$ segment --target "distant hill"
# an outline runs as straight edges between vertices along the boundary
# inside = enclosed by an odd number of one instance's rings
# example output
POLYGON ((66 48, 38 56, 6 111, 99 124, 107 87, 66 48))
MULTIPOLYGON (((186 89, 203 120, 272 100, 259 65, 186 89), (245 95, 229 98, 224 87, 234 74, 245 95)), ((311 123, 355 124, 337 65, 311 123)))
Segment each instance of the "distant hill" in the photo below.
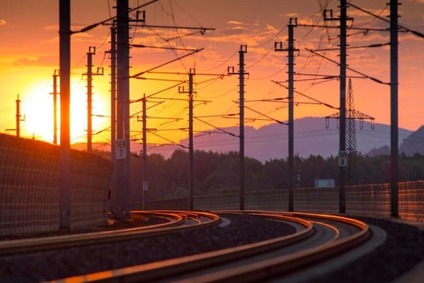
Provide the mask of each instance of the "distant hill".
MULTIPOLYGON (((310 155, 319 155, 326 157, 337 155, 339 146, 339 131, 335 121, 330 121, 330 126, 326 130, 324 118, 304 118, 300 119, 296 119, 294 129, 295 134, 294 141, 294 149, 295 153, 302 157, 307 157, 310 155)), ((245 127, 245 155, 256 159, 262 162, 273 159, 286 158, 288 154, 288 127, 280 124, 275 123, 256 129, 249 127, 245 127)), ((362 130, 357 124, 356 135, 357 151, 366 154, 373 149, 385 146, 390 146, 390 126, 382 124, 376 124, 373 131, 370 123, 364 122, 362 130)), ((239 151, 239 139, 234 137, 220 133, 221 134, 196 135, 194 141, 194 149, 200 150, 220 152, 239 151)), ((399 144, 405 138, 413 132, 405 129, 399 129, 399 144)), ((224 129, 236 135, 239 131, 238 127, 233 127, 224 129)), ((188 139, 181 140, 181 144, 188 145, 188 139)), ((169 147, 164 147, 167 151, 167 153, 172 152, 169 147)), ((153 151, 160 153, 160 147, 153 151)), ((175 146, 170 148, 175 150, 175 146)), ((165 153, 164 157, 169 157, 165 153)))
POLYGON ((385 155, 390 155, 391 151, 390 146, 386 145, 384 145, 384 146, 372 149, 372 150, 365 154, 368 155, 366 156, 373 157, 385 155))
POLYGON ((417 131, 413 132, 407 137, 403 140, 403 142, 400 147, 399 152, 403 153, 410 156, 410 155, 414 155, 415 153, 419 153, 424 155, 424 125, 417 130, 417 131))
MULTIPOLYGON (((294 150, 296 154, 302 157, 307 157, 311 155, 321 155, 322 157, 337 156, 339 145, 339 131, 335 121, 330 121, 330 126, 326 130, 324 118, 314 118, 308 118, 296 119, 294 129, 295 134, 294 141, 294 150)), ((250 127, 245 127, 245 155, 256 159, 262 162, 274 159, 286 158, 288 154, 288 126, 275 123, 257 129, 250 127)), ((390 126, 383 124, 376 124, 373 131, 370 123, 364 122, 362 130, 357 124, 356 135, 356 143, 358 152, 366 154, 373 150, 373 154, 385 153, 390 146, 390 126), (377 149, 385 149, 380 151, 377 149)), ((194 139, 194 149, 207 151, 220 152, 239 151, 239 139, 223 133, 208 134, 204 133, 198 133, 194 139)), ((409 142, 405 147, 409 147, 409 143, 415 143, 415 147, 424 144, 424 139, 417 135, 412 136, 412 131, 404 129, 399 129, 399 144, 404 148, 402 141, 406 138, 411 135, 409 142)), ((166 158, 170 157, 175 150, 180 147, 167 145, 149 145, 149 150, 148 154, 157 153, 161 154, 166 158)), ((136 143, 131 143, 131 151, 139 155, 142 146, 136 143)), ((231 127, 223 129, 238 136, 239 131, 238 127, 231 127)), ((93 148, 100 150, 109 150, 109 146, 93 144, 93 148)), ((183 139, 180 144, 188 146, 188 139, 183 139)), ((85 150, 85 146, 81 144, 75 147, 85 150)), ((424 128, 419 132, 424 136, 424 128)), ((424 147, 420 150, 423 151, 424 147)))

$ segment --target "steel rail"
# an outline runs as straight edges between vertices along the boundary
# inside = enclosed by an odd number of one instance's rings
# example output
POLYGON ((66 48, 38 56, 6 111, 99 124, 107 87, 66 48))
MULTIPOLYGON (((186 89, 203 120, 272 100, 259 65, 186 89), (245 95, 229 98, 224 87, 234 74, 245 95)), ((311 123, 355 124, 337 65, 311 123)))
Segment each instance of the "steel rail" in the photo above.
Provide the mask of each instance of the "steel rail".
MULTIPOLYGON (((235 247, 218 250, 194 255, 129 267, 112 270, 103 271, 85 275, 77 276, 51 281, 52 282, 71 282, 75 283, 80 282, 147 282, 174 275, 177 273, 182 273, 200 269, 213 265, 229 262, 263 253, 290 245, 301 241, 309 237, 314 234, 313 224, 309 221, 284 215, 271 214, 262 216, 266 217, 291 222, 301 225, 304 229, 293 234, 263 241, 235 247)), ((232 211, 230 213, 238 213, 232 211)))
POLYGON ((205 213, 204 216, 213 219, 206 224, 202 223, 196 225, 184 226, 185 220, 183 215, 174 211, 132 211, 131 215, 152 215, 168 219, 170 222, 152 225, 130 228, 114 230, 57 236, 49 237, 33 238, 17 240, 0 241, 0 255, 6 255, 50 250, 55 249, 60 249, 70 247, 83 246, 127 240, 170 233, 183 229, 189 229, 195 227, 201 227, 215 224, 219 222, 219 217, 210 213, 205 213))
MULTIPOLYGON (((351 225, 360 231, 344 238, 334 237, 324 244, 298 252, 253 263, 204 275, 196 276, 186 280, 193 282, 255 282, 262 281, 268 278, 286 273, 325 259, 357 246, 369 237, 368 225, 358 220, 334 215, 327 215, 308 213, 292 213, 249 211, 235 212, 233 213, 247 213, 259 215, 266 217, 306 224, 310 226, 312 222, 298 217, 335 221, 351 225)), ((274 239, 248 245, 180 258, 142 265, 63 279, 54 282, 144 282, 154 280, 169 279, 173 281, 172 276, 232 261, 275 249, 277 245, 274 239), (266 242, 271 244, 257 247, 266 242), (259 249, 254 252, 254 246, 259 249)), ((305 237, 313 232, 313 228, 309 226, 303 232, 305 237)), ((324 226, 331 226, 325 222, 324 226)), ((187 282, 184 278, 183 282, 187 282)))
POLYGON ((305 217, 330 220, 342 222, 356 227, 361 230, 368 230, 369 228, 367 224, 363 222, 349 217, 330 214, 313 213, 303 212, 289 212, 269 211, 246 210, 245 213, 249 213, 268 214, 268 213, 279 214, 287 216, 300 217, 305 217))
POLYGON ((196 211, 174 210, 152 210, 152 212, 165 213, 174 213, 180 215, 184 220, 191 219, 199 224, 193 225, 185 226, 185 229, 192 229, 203 228, 219 224, 221 222, 221 218, 217 214, 203 211, 196 211), (207 221, 204 220, 207 219, 207 221))
POLYGON ((359 232, 347 237, 332 241, 320 246, 290 254, 277 257, 221 271, 205 275, 198 276, 189 279, 196 283, 206 282, 260 282, 266 279, 279 276, 283 274, 297 270, 302 267, 316 263, 346 251, 360 244, 368 239, 370 235, 369 228, 367 224, 358 220, 340 216, 308 213, 281 213, 285 215, 291 215, 297 217, 302 217, 322 219, 337 221, 359 228, 359 232))

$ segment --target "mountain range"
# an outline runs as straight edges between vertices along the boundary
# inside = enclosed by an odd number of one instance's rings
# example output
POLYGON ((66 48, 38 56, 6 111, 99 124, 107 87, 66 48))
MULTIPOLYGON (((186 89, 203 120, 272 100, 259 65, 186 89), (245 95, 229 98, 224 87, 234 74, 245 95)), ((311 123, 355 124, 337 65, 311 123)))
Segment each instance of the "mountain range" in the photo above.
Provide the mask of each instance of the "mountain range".
MULTIPOLYGON (((303 157, 307 157, 311 155, 320 155, 323 157, 335 156, 338 154, 339 142, 339 131, 336 120, 331 120, 327 129, 324 118, 309 117, 294 120, 294 151, 296 155, 303 157)), ((285 125, 274 123, 256 129, 256 128, 245 126, 245 156, 254 158, 262 162, 274 159, 286 158, 288 154, 288 127, 285 125)), ((366 154, 373 150, 380 148, 389 148, 390 144, 390 126, 383 124, 375 124, 373 128, 371 123, 364 121, 360 124, 356 122, 356 148, 359 153, 366 154)), ((196 134, 194 137, 194 149, 207 151, 220 152, 239 151, 239 139, 223 132, 214 131, 196 134)), ((399 145, 403 146, 402 141, 416 143, 421 137, 421 143, 424 143, 424 127, 420 135, 412 136, 412 131, 400 128, 399 131, 399 145)), ((149 154, 156 153, 160 153, 167 159, 177 147, 167 145, 155 147, 149 144, 149 154)), ((239 127, 231 127, 222 129, 237 136, 239 132, 239 127)), ((139 152, 142 146, 138 144, 132 144, 132 152, 139 152)), ((180 141, 180 145, 188 146, 188 138, 180 141)), ((406 148, 411 147, 406 144, 406 148)))

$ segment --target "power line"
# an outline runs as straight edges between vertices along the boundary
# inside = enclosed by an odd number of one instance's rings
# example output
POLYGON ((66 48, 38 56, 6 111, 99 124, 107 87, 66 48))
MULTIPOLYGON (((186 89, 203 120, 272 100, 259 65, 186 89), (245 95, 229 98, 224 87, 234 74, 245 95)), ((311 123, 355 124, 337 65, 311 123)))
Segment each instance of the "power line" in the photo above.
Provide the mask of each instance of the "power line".
MULTIPOLYGON (((390 45, 390 42, 386 42, 388 43, 371 44, 362 46, 350 46, 345 49, 358 49, 371 48, 375 48, 382 47, 390 45)), ((337 51, 340 49, 338 48, 328 48, 324 49, 315 49, 315 51, 337 51)))
MULTIPOLYGON (((329 108, 336 109, 340 109, 337 107, 335 107, 329 104, 318 100, 303 93, 298 91, 294 90, 294 92, 300 95, 316 102, 320 105, 323 105, 329 108)), ((284 85, 279 82, 275 81, 271 81, 273 82, 287 89, 288 89, 288 87, 284 85)))
MULTIPOLYGON (((367 14, 372 16, 385 22, 390 24, 391 22, 391 21, 378 15, 376 15, 360 7, 349 2, 347 2, 347 6, 348 5, 367 14)), ((397 24, 397 27, 402 29, 407 32, 409 32, 419 37, 424 38, 424 34, 420 32, 410 29, 401 25, 397 24)))
POLYGON ((215 126, 210 123, 207 122, 197 117, 195 117, 193 118, 212 127, 221 132, 229 135, 235 137, 239 137, 239 136, 232 133, 221 128, 215 126))
MULTIPOLYGON (((98 26, 107 24, 108 23, 117 19, 122 14, 117 14, 119 15, 114 16, 102 21, 89 25, 77 31, 71 31, 71 34, 83 33, 98 27, 98 26)), ((153 0, 151 1, 146 3, 138 6, 129 10, 128 13, 130 13, 134 11, 159 1, 160 0, 153 0)))
POLYGON ((199 49, 197 49, 193 51, 188 53, 188 54, 183 55, 175 59, 169 61, 165 63, 159 65, 155 67, 149 69, 145 71, 137 73, 137 74, 131 76, 131 78, 136 78, 145 73, 148 73, 159 68, 174 62, 186 57, 187 57, 203 50, 205 49, 203 48, 199 49))
MULTIPOLYGON (((384 82, 378 79, 367 75, 354 69, 350 67, 346 66, 346 70, 347 69, 353 72, 363 76, 371 80, 381 84, 390 85, 390 83, 384 82)), ((340 65, 339 63, 334 60, 331 59, 323 55, 318 53, 313 50, 306 48, 304 48, 308 51, 325 59, 329 61, 338 65, 340 65)))

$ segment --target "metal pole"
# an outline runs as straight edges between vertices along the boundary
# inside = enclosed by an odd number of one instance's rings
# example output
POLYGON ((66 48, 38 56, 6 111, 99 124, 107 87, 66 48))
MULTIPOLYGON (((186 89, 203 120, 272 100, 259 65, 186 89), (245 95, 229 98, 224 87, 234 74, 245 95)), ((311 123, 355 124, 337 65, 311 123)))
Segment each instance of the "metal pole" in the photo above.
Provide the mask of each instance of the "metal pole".
POLYGON ((398 157, 398 5, 399 5, 397 0, 391 0, 390 3, 390 65, 391 73, 390 71, 391 84, 390 82, 391 90, 391 217, 399 217, 398 208, 398 162, 399 164, 398 157))
POLYGON ((142 208, 144 211, 146 202, 145 199, 145 189, 147 189, 147 137, 147 115, 146 98, 145 93, 142 100, 143 114, 142 120, 143 134, 143 157, 142 155, 143 162, 142 183, 142 208))
POLYGON ((57 88, 57 79, 59 75, 58 76, 57 70, 55 70, 53 76, 53 142, 56 146, 58 144, 57 137, 57 128, 58 130, 57 123, 57 97, 58 93, 57 88))
POLYGON ((93 75, 92 68, 92 55, 96 53, 93 51, 95 47, 89 47, 89 51, 87 53, 87 152, 92 152, 92 79, 93 75))
POLYGON ((59 203, 60 225, 61 229, 69 230, 71 227, 71 202, 70 179, 71 167, 70 144, 70 65, 71 31, 70 27, 71 9, 70 0, 59 0, 59 14, 60 56, 60 74, 61 78, 60 83, 60 89, 61 93, 60 100, 61 109, 60 116, 61 114, 60 149, 60 165, 59 184, 60 188, 59 193, 59 203))
POLYGON ((194 210, 194 160, 193 137, 193 76, 195 72, 194 69, 190 69, 189 78, 189 92, 188 90, 189 98, 189 208, 190 210, 194 210))
MULTIPOLYGON (((339 150, 340 154, 344 154, 346 147, 346 69, 347 63, 346 56, 346 37, 347 15, 347 0, 340 0, 340 14, 341 12, 340 21, 340 120, 339 143, 339 150)), ((346 210, 345 197, 345 166, 340 166, 340 175, 339 198, 339 212, 344 214, 346 210)))
POLYGON ((244 135, 244 97, 245 93, 244 86, 244 76, 245 72, 244 67, 244 55, 247 51, 247 45, 241 45, 239 52, 239 94, 240 124, 239 130, 240 132, 240 146, 239 150, 240 164, 240 194, 240 210, 244 210, 245 206, 244 200, 245 184, 245 173, 244 142, 245 144, 244 135))
POLYGON ((20 101, 19 96, 18 94, 16 101, 15 100, 16 104, 16 136, 19 137, 20 137, 20 124, 21 118, 20 109, 20 105, 21 99, 20 101))
POLYGON ((129 218, 129 206, 130 184, 130 165, 129 122, 129 18, 128 11, 129 9, 128 0, 121 0, 116 2, 117 12, 117 138, 123 142, 124 146, 124 155, 122 159, 117 160, 117 198, 118 208, 117 215, 118 219, 123 220, 129 218))
POLYGON ((294 197, 293 193, 294 181, 294 121, 294 71, 294 29, 295 25, 292 23, 292 19, 290 19, 290 23, 288 26, 288 93, 289 105, 288 114, 289 118, 288 133, 289 137, 288 150, 288 161, 289 177, 288 200, 288 211, 294 211, 294 197))
POLYGON ((294 147, 294 64, 294 51, 299 51, 294 46, 294 29, 297 25, 297 18, 291 18, 288 27, 288 48, 283 50, 282 46, 283 46, 282 42, 275 42, 275 51, 288 51, 288 102, 289 100, 288 109, 288 172, 289 176, 288 193, 288 211, 294 211, 294 147))
POLYGON ((110 27, 111 35, 111 48, 110 52, 111 56, 111 66, 110 64, 111 72, 111 91, 111 118, 110 122, 111 128, 111 161, 113 165, 113 168, 111 184, 111 190, 109 195, 112 213, 116 215, 117 213, 117 178, 116 176, 117 168, 115 141, 116 143, 116 91, 116 27, 110 27))

